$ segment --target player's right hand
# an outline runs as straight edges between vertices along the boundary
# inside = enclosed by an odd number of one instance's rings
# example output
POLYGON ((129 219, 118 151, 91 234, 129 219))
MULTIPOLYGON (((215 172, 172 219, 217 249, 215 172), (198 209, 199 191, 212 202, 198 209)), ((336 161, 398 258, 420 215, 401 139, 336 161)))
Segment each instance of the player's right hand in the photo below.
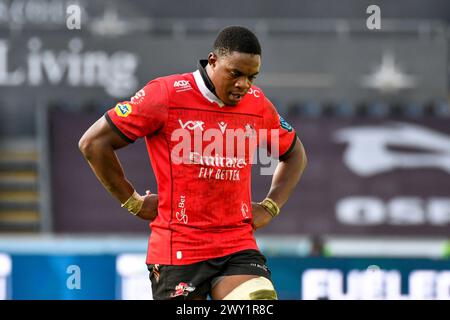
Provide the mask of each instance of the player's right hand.
POLYGON ((147 189, 145 197, 143 195, 144 202, 141 209, 137 215, 139 217, 145 220, 148 220, 153 221, 156 217, 158 214, 158 196, 157 194, 153 194, 149 191, 147 189))

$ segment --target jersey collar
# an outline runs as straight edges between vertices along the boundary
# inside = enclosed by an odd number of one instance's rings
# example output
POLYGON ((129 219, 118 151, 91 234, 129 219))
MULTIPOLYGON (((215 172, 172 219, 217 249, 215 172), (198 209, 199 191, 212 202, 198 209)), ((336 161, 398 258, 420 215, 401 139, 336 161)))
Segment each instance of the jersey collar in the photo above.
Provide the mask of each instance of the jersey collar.
POLYGON ((218 98, 215 92, 215 88, 205 69, 208 62, 207 60, 199 60, 198 65, 198 69, 193 73, 195 81, 202 95, 208 100, 213 103, 218 103, 219 107, 223 107, 224 103, 218 98))

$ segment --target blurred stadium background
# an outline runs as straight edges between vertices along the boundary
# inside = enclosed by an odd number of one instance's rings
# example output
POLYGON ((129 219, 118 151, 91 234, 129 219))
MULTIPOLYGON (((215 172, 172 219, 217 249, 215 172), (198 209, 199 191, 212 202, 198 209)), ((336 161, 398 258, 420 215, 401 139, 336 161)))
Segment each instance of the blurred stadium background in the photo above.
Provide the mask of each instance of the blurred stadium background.
MULTIPOLYGON (((450 147, 449 68, 450 2, 443 0, 419 0, 375 1, 355 0, 224 1, 220 2, 160 0, 105 1, 0 0, 0 299, 148 299, 152 296, 144 262, 148 233, 148 225, 126 213, 100 186, 77 148, 77 142, 89 125, 118 101, 127 99, 153 77, 196 70, 196 61, 207 56, 216 33, 224 26, 234 24, 247 26, 257 32, 263 47, 262 73, 256 82, 274 102, 283 116, 295 127, 304 143, 309 157, 309 165, 297 189, 280 216, 265 229, 257 232, 258 243, 266 255, 281 299, 450 299, 450 147), (73 3, 81 7, 81 30, 68 30, 66 8, 73 3), (368 6, 376 4, 381 8, 381 30, 369 30, 366 25, 368 6)), ((118 154, 129 178, 140 192, 155 186, 143 142, 138 142, 118 154)), ((255 199, 262 199, 268 189, 270 177, 261 176, 254 170, 253 190, 255 199)))

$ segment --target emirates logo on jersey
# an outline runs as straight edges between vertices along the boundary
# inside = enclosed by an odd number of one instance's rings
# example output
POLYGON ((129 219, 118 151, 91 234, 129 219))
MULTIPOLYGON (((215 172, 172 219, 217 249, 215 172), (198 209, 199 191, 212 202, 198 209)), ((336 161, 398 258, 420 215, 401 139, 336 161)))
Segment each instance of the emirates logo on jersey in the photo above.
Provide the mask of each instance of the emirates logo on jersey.
MULTIPOLYGON (((171 154, 171 162, 176 165, 199 165, 198 178, 235 181, 241 181, 241 170, 249 164, 259 163, 263 165, 260 170, 262 175, 272 175, 278 163, 277 158, 280 154, 279 129, 270 130, 257 127, 256 123, 233 123, 234 121, 228 121, 210 122, 205 122, 198 120, 183 120, 178 118, 179 127, 173 130, 170 138, 173 143, 171 154), (270 150, 270 154, 266 151, 270 150)), ((182 217, 181 211, 179 217, 182 217)))

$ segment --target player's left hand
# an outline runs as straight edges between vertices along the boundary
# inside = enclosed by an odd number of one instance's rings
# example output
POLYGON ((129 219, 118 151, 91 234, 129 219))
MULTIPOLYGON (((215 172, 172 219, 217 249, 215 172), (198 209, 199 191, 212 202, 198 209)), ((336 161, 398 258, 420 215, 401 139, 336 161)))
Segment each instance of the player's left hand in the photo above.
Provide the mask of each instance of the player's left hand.
POLYGON ((253 222, 252 220, 253 229, 255 230, 265 226, 266 225, 271 221, 272 217, 266 210, 266 209, 257 203, 256 202, 252 202, 252 210, 253 222))

